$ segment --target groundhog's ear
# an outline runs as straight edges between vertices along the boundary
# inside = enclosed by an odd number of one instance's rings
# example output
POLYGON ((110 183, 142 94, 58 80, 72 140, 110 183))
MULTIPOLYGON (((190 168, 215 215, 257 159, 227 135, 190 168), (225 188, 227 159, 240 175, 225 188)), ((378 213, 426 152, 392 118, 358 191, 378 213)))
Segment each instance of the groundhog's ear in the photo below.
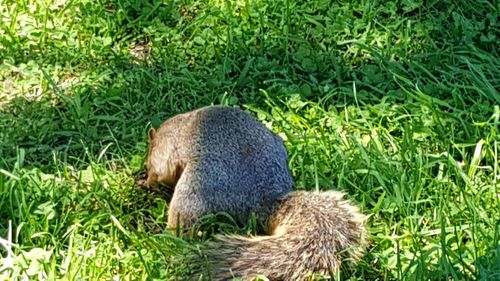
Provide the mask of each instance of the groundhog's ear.
POLYGON ((150 144, 153 140, 155 136, 156 132, 154 128, 150 128, 148 132, 148 140, 150 144))

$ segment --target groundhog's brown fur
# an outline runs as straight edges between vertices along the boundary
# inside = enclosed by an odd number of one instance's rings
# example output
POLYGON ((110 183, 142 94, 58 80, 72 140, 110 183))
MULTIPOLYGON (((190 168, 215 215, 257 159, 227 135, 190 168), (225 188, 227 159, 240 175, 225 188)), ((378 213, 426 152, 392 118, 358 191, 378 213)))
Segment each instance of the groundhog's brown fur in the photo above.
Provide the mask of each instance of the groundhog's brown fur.
POLYGON ((264 224, 275 201, 292 190, 293 181, 288 168, 287 152, 281 139, 259 122, 254 117, 238 108, 217 106, 209 106, 172 117, 163 123, 157 130, 151 129, 148 134, 149 140, 149 151, 146 163, 147 171, 146 185, 154 187, 161 183, 175 188, 169 208, 168 225, 173 228, 178 227, 190 228, 201 216, 214 212, 226 212, 242 223, 246 223, 252 213, 256 214, 260 223, 264 224))
POLYGON ((231 280, 233 276, 249 280, 258 275, 265 275, 271 280, 302 280, 306 275, 327 274, 338 270, 343 259, 357 260, 366 244, 366 232, 363 224, 364 218, 356 207, 342 198, 343 194, 335 191, 317 192, 292 192, 292 180, 287 164, 287 153, 281 140, 250 115, 239 109, 226 107, 207 107, 175 116, 164 122, 158 130, 149 130, 149 145, 146 185, 151 186, 166 184, 175 189, 169 208, 169 226, 191 227, 202 216, 210 213, 224 211, 245 224, 252 213, 257 214, 257 218, 270 229, 269 236, 246 237, 240 236, 220 236, 201 251, 201 255, 194 259, 199 263, 206 260, 209 266, 209 274, 202 277, 211 280, 231 280))
POLYGON ((366 232, 364 225, 365 218, 351 202, 343 199, 344 194, 336 191, 327 191, 323 192, 294 192, 277 201, 269 224, 271 231, 269 236, 246 237, 240 236, 226 236, 218 235, 216 241, 209 243, 207 248, 201 251, 206 257, 211 273, 211 280, 230 280, 234 277, 250 280, 259 275, 263 275, 272 280, 303 280, 306 276, 317 275, 329 275, 338 271, 341 265, 342 260, 349 259, 353 262, 357 261, 363 253, 367 243, 366 232))

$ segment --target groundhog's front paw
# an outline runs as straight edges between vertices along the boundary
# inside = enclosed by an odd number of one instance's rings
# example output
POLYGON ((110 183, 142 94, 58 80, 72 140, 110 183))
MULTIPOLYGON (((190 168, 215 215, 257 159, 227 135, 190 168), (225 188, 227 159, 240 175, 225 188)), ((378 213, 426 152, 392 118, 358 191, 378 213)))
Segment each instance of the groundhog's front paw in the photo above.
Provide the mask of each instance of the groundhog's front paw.
POLYGON ((138 187, 143 188, 148 188, 147 183, 147 173, 144 171, 137 174, 136 179, 136 183, 138 187))
POLYGON ((150 185, 148 182, 147 172, 142 172, 136 176, 136 185, 138 189, 144 189, 153 194, 158 195, 162 197, 169 203, 173 195, 174 190, 171 188, 167 186, 163 185, 150 185))

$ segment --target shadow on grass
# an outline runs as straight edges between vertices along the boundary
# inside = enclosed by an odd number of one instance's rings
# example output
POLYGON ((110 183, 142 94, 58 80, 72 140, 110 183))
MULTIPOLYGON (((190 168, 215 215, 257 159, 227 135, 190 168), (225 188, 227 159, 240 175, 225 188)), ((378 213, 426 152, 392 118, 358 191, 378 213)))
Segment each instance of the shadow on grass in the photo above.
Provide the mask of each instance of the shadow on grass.
POLYGON ((490 247, 485 256, 481 257, 476 260, 475 265, 478 269, 478 280, 496 280, 500 278, 500 246, 497 245, 490 247))
MULTIPOLYGON (((264 88, 278 104, 292 94, 298 94, 304 99, 340 108, 352 104, 364 107, 384 100, 396 103, 423 103, 472 120, 479 120, 493 111, 491 104, 498 101, 495 88, 499 82, 486 60, 485 52, 496 52, 485 29, 455 25, 449 28, 447 20, 453 16, 452 22, 472 21, 481 12, 473 10, 464 15, 456 4, 449 6, 442 1, 427 9, 404 5, 391 10, 381 5, 366 11, 364 7, 352 5, 296 4, 293 12, 262 3, 241 7, 226 3, 206 8, 212 3, 180 3, 157 1, 104 1, 96 4, 87 3, 81 6, 83 21, 92 23, 103 17, 110 27, 107 32, 118 42, 129 42, 128 48, 114 54, 113 58, 107 61, 105 55, 85 58, 83 64, 95 65, 68 89, 61 91, 49 84, 50 74, 45 79, 44 96, 38 99, 14 98, 0 110, 2 121, 2 167, 10 167, 15 157, 15 146, 27 149, 27 165, 46 168, 56 152, 65 162, 73 163, 85 158, 87 152, 95 156, 109 144, 113 144, 107 152, 126 154, 139 149, 144 154, 145 131, 150 124, 157 125, 172 114, 223 101, 236 104, 251 104, 265 108, 265 97, 258 92, 264 88), (465 37, 476 49, 454 47, 447 39, 465 37), (475 76, 468 75, 471 70, 488 79, 481 85, 475 76), (407 30, 401 27, 402 23, 392 23, 396 18, 414 26, 407 30), (447 99, 452 95, 454 103, 433 102, 432 98, 447 99), (277 28, 275 20, 282 15, 287 17, 277 28), (369 26, 381 22, 388 24, 377 29, 369 26), (424 95, 415 94, 415 84, 424 95), (467 88, 466 81, 477 87, 467 88), (142 54, 136 54, 138 43, 142 54)), ((107 31, 89 30, 96 36, 107 31)))

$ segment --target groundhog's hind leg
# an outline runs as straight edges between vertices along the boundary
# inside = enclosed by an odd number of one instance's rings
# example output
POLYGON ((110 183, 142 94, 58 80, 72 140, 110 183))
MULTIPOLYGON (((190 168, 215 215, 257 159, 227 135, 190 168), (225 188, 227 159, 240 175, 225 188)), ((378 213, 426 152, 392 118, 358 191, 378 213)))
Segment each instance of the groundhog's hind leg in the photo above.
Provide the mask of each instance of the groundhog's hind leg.
POLYGON ((195 185, 200 185, 197 183, 193 183, 193 172, 189 170, 191 166, 187 166, 176 185, 172 199, 169 205, 168 223, 168 227, 174 229, 183 229, 192 227, 196 221, 208 212, 207 207, 210 203, 199 197, 205 194, 200 194, 200 186, 192 186, 195 185))
POLYGON ((190 227, 195 217, 191 210, 191 203, 193 199, 188 197, 184 195, 185 192, 182 187, 174 190, 173 196, 169 206, 168 219, 168 227, 172 229, 179 228, 190 227))

